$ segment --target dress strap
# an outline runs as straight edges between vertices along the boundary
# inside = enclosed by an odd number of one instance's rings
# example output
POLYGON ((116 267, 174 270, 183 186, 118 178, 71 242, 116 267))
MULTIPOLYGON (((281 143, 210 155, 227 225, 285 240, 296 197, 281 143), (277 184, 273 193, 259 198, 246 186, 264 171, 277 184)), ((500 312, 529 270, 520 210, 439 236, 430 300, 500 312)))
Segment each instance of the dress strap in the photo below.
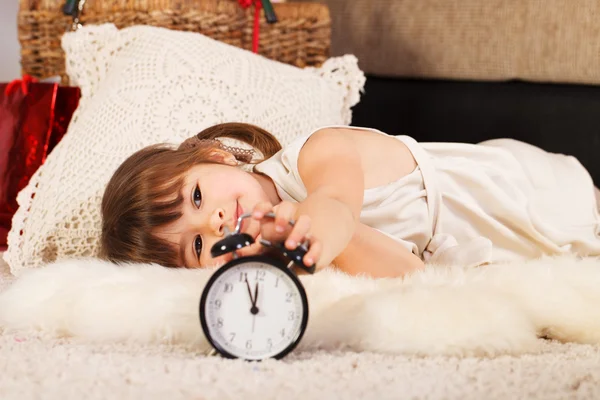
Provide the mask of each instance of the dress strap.
POLYGON ((411 137, 403 135, 395 136, 406 145, 412 154, 421 172, 424 187, 426 191, 430 228, 431 226, 431 236, 434 236, 439 230, 439 217, 441 205, 441 194, 439 190, 439 186, 436 181, 436 177, 435 168, 429 154, 420 146, 416 140, 411 137))

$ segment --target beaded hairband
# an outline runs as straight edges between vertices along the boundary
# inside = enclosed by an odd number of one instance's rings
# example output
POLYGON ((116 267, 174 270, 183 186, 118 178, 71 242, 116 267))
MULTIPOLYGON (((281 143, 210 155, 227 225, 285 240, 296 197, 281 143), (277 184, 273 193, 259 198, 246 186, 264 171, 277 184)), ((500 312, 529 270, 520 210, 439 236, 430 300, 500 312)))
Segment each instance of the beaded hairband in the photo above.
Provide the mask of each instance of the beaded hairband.
POLYGON ((181 149, 185 149, 194 148, 199 146, 217 148, 226 151, 230 153, 239 161, 245 163, 250 163, 254 156, 255 152, 251 149, 246 149, 238 147, 230 146, 223 144, 220 140, 216 139, 200 139, 196 136, 190 138, 185 140, 179 147, 181 149))

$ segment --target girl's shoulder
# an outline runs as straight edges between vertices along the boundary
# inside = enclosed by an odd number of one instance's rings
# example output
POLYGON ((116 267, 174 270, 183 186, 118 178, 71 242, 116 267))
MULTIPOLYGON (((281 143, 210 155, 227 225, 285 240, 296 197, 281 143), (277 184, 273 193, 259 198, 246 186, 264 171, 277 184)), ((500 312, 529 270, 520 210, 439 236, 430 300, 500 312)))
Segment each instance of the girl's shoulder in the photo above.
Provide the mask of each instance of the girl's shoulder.
POLYGON ((345 130, 351 130, 356 132, 361 131, 367 131, 376 132, 385 136, 386 134, 378 130, 370 128, 357 127, 346 125, 327 125, 319 127, 300 135, 282 146, 281 150, 268 159, 258 164, 256 170, 262 170, 266 168, 266 166, 274 163, 279 164, 289 170, 297 170, 297 166, 299 155, 307 141, 313 136, 319 132, 330 130, 342 131, 345 130))
POLYGON ((361 135, 362 133, 371 135, 374 133, 386 136, 391 136, 384 132, 374 128, 345 125, 328 125, 324 126, 321 126, 308 132, 305 134, 299 136, 286 145, 282 146, 282 153, 299 153, 302 148, 308 139, 320 132, 327 131, 348 131, 353 133, 353 137, 356 134, 361 135))
POLYGON ((343 125, 328 125, 326 126, 322 126, 318 128, 311 131, 306 137, 307 138, 313 135, 318 132, 327 130, 346 131, 350 131, 361 134, 361 132, 366 133, 376 133, 381 135, 390 136, 390 135, 380 130, 373 128, 357 126, 343 125))
POLYGON ((418 144, 411 138, 405 135, 393 136, 373 128, 334 125, 319 128, 291 144, 290 148, 282 154, 282 161, 295 169, 304 168, 311 168, 321 160, 331 159, 336 160, 343 160, 350 156, 358 160, 363 171, 366 188, 375 187, 398 179, 413 171, 418 166, 413 152, 418 152, 418 144), (311 137, 315 137, 310 142, 311 137))

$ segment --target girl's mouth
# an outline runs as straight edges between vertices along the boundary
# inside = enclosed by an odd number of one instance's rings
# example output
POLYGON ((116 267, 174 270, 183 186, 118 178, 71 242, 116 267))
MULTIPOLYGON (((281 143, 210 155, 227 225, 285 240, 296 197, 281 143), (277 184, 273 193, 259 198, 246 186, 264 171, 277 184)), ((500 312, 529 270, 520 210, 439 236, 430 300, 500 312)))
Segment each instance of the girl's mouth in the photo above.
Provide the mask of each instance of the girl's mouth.
MULTIPOLYGON (((239 203, 239 201, 236 201, 236 208, 234 225, 237 226, 239 218, 243 213, 243 209, 239 203)), ((243 231, 243 226, 245 221, 242 221, 240 227, 240 232, 243 231)))
MULTIPOLYGON (((256 240, 260 233, 260 229, 255 230, 252 224, 251 219, 253 219, 249 217, 243 219, 240 224, 239 233, 246 233, 252 236, 256 240)), ((244 214, 244 208, 240 205, 239 201, 236 201, 235 219, 234 224, 234 229, 236 228, 238 223, 239 217, 244 214)))

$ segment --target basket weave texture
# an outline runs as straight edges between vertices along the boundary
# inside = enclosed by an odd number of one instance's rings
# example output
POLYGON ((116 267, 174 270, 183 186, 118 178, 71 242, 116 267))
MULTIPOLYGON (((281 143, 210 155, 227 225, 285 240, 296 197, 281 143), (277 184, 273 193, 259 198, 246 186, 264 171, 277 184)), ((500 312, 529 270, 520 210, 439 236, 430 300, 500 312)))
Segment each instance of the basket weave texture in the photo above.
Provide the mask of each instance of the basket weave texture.
MULTIPOLYGON (((135 25, 149 25, 177 30, 198 32, 217 40, 248 50, 252 49, 253 23, 253 8, 244 10, 233 0, 88 0, 85 4, 80 20, 82 24, 113 23, 119 28, 135 25)), ((329 56, 331 29, 331 23, 328 6, 318 3, 278 3, 273 5, 279 22, 268 24, 261 13, 259 54, 274 60, 301 67, 321 65, 329 56)), ((18 16, 18 35, 21 46, 21 64, 23 73, 40 79, 60 75, 64 84, 68 84, 68 78, 65 72, 65 57, 61 45, 61 37, 72 26, 72 18, 61 13, 64 0, 21 0, 18 16)))

